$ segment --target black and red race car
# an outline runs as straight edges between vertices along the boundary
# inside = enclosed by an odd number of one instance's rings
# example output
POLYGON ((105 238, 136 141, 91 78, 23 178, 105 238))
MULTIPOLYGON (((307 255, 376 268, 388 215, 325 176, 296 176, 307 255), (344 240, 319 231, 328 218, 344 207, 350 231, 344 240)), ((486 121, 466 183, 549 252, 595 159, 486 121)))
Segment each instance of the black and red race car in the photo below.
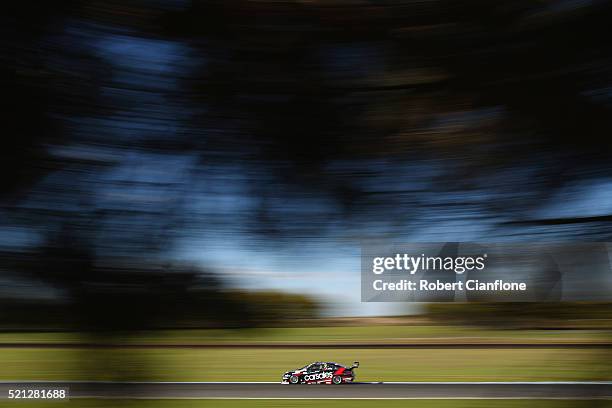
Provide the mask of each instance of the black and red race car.
POLYGON ((339 384, 353 382, 355 378, 354 369, 359 367, 359 362, 354 362, 352 366, 348 367, 342 365, 334 362, 314 362, 299 369, 288 371, 282 375, 282 384, 298 384, 302 383, 307 384, 339 384))

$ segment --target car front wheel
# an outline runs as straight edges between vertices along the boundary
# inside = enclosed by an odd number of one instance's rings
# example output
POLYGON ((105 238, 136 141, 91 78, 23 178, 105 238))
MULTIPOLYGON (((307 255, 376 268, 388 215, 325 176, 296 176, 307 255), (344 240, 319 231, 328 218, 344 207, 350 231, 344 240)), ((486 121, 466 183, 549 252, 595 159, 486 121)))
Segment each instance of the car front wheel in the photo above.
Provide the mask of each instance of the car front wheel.
POLYGON ((299 377, 295 375, 291 375, 289 379, 290 384, 297 384, 299 381, 299 377))

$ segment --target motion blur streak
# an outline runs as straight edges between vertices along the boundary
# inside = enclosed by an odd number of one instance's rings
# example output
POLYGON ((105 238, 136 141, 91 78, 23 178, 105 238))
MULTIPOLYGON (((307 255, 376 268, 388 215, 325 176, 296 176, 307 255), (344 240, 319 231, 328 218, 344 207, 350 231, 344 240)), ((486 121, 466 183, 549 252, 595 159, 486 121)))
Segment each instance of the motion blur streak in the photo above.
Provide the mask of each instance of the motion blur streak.
MULTIPOLYGON (((377 314, 360 303, 355 248, 361 239, 379 238, 419 241, 607 241, 612 237, 611 96, 612 83, 611 4, 606 1, 216 1, 106 1, 31 2, 15 2, 3 22, 2 75, 16 127, 0 140, 0 277, 1 327, 7 330, 73 330, 86 342, 127 341, 141 329, 232 328, 309 324, 323 314, 377 314)), ((80 360, 88 364, 79 377, 120 378, 125 367, 132 367, 131 376, 146 378, 152 372, 146 357, 120 352, 112 360, 102 353, 89 353, 80 360)), ((530 326, 542 323, 520 307, 504 312, 530 326)), ((602 310, 581 305, 594 314, 577 314, 592 324, 604 321, 602 310)), ((543 314, 558 324, 575 324, 559 317, 564 305, 543 314)), ((602 354, 594 358, 599 365, 610 356, 602 354)), ((610 378, 604 368, 597 375, 610 378)))

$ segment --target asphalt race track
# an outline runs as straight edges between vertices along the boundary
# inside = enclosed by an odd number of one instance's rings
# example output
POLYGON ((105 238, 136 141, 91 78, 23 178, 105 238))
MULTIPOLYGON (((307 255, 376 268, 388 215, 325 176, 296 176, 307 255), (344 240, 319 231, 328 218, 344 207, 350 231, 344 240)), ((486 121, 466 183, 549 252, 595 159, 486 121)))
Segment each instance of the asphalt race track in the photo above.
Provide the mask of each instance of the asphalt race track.
POLYGON ((340 385, 285 385, 267 382, 79 382, 1 382, 0 387, 0 396, 7 398, 9 389, 53 389, 68 387, 70 398, 123 398, 168 399, 180 398, 197 399, 428 399, 432 398, 447 399, 612 399, 612 382, 470 382, 453 382, 359 383, 340 385))

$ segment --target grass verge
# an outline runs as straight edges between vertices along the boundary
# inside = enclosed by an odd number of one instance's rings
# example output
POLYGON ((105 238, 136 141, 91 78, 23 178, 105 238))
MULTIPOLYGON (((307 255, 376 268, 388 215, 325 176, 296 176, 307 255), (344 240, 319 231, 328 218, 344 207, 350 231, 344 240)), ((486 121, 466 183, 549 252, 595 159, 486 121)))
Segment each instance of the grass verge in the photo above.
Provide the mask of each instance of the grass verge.
POLYGON ((136 380, 171 381, 278 381, 284 371, 302 366, 311 361, 336 361, 344 364, 359 360, 361 365, 357 372, 357 381, 531 381, 564 380, 612 380, 610 365, 612 351, 607 349, 370 349, 251 349, 247 348, 229 349, 112 349, 91 350, 81 349, 10 349, 0 349, 0 380, 136 380))
MULTIPOLYGON (((145 331, 129 336, 118 336, 113 340, 124 343, 149 344, 200 344, 225 342, 242 343, 335 343, 342 344, 347 342, 380 343, 447 342, 512 342, 535 343, 560 342, 608 342, 612 340, 612 331, 608 330, 498 330, 456 326, 392 326, 375 325, 371 326, 281 328, 240 329, 232 330, 167 330, 145 331)), ((75 343, 88 340, 78 333, 52 332, 32 332, 28 333, 9 332, 0 334, 0 343, 75 343)))

